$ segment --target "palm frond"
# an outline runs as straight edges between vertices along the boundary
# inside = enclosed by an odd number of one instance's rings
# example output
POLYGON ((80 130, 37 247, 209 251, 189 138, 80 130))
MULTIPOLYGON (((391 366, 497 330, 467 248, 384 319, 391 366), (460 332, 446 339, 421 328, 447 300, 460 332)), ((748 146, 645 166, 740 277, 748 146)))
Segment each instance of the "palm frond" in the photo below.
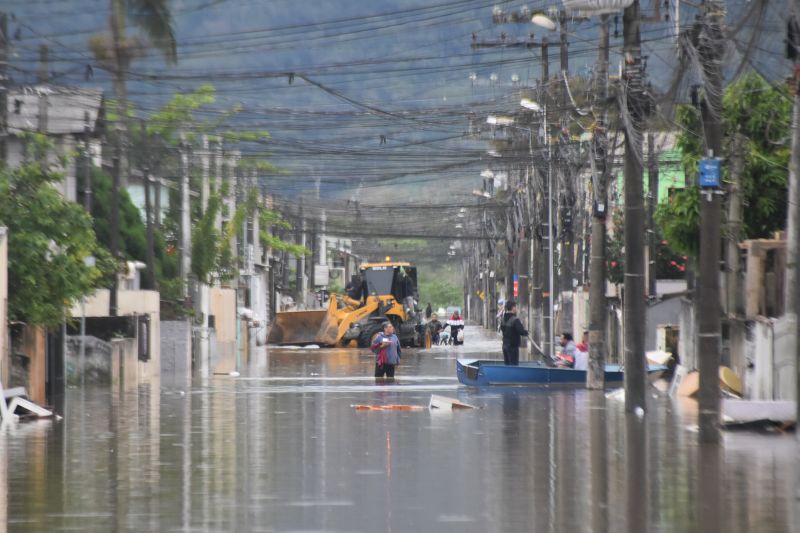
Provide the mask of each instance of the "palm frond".
POLYGON ((132 23, 139 27, 148 37, 152 45, 158 49, 164 56, 167 62, 173 64, 177 62, 177 48, 172 15, 169 4, 171 0, 126 0, 127 13, 132 23))

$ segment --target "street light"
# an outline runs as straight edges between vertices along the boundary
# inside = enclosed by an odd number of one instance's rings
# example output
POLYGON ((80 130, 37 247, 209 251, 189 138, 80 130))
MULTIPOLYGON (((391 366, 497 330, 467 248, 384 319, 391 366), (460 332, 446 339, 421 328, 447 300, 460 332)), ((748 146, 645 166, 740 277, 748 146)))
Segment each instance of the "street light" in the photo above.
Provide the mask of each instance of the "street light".
POLYGON ((494 115, 488 115, 486 121, 488 124, 493 125, 502 126, 506 126, 514 124, 514 117, 494 115))
POLYGON ((520 106, 524 108, 538 113, 542 111, 542 109, 540 105, 534 101, 528 98, 522 98, 520 101, 520 106))
POLYGON ((555 22, 543 13, 540 12, 533 15, 531 21, 532 23, 549 31, 552 31, 556 29, 556 25, 555 22))

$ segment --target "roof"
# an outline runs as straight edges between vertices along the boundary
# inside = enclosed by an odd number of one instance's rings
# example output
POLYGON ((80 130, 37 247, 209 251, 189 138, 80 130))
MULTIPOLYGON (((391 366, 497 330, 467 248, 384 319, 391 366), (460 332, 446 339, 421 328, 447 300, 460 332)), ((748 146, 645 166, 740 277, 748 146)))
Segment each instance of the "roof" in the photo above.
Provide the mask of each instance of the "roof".
POLYGON ((85 113, 88 113, 90 130, 95 131, 99 117, 102 113, 103 93, 102 89, 90 89, 40 85, 38 86, 16 87, 10 90, 8 96, 8 130, 11 135, 38 130, 40 99, 44 99, 47 104, 47 134, 75 134, 84 132, 85 113))

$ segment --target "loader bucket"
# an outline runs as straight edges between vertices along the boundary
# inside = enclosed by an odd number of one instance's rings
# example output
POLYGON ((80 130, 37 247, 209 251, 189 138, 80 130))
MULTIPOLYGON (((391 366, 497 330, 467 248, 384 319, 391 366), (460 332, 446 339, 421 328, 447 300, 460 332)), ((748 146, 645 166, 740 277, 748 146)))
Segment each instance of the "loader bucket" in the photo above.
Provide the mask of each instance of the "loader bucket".
POLYGON ((322 308, 321 310, 299 311, 289 311, 277 313, 275 321, 271 329, 267 340, 268 344, 288 345, 329 344, 321 342, 319 335, 328 314, 328 310, 322 308))
POLYGON ((336 346, 340 340, 339 331, 340 320, 334 313, 329 311, 327 312, 319 329, 317 335, 317 341, 319 345, 336 346))

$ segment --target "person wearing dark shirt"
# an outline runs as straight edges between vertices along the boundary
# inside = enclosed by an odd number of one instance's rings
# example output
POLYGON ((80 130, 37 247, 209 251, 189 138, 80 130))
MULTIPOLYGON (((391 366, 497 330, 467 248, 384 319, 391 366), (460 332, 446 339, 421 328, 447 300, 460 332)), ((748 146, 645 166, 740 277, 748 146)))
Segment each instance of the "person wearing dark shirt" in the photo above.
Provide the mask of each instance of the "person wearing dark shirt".
POLYGON ((432 342, 434 344, 439 344, 440 340, 440 332, 444 329, 444 325, 438 320, 438 315, 435 313, 433 313, 430 321, 427 325, 430 331, 432 342))
POLYGON ((506 311, 503 317, 501 325, 501 329, 503 336, 503 355, 505 364, 515 366, 519 364, 519 350, 522 336, 527 336, 528 332, 524 327, 521 321, 516 314, 517 303, 510 299, 506 304, 506 311))
POLYGON ((428 303, 425 310, 425 317, 426 319, 430 319, 432 315, 432 307, 430 303, 428 303))

